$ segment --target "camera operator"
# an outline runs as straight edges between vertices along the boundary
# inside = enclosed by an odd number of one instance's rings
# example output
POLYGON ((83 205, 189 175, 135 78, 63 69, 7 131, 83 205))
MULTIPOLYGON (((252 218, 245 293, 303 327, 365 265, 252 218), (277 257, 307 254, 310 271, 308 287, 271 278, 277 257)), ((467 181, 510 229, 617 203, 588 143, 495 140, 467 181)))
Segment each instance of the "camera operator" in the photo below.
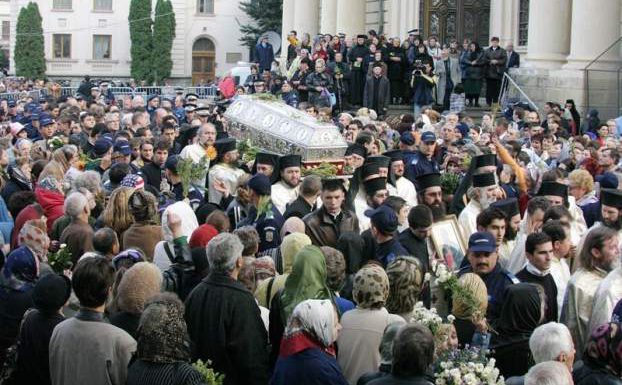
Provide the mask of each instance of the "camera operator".
POLYGON ((415 118, 420 115, 422 107, 432 104, 433 100, 432 91, 436 83, 436 80, 431 63, 424 63, 419 60, 415 60, 414 67, 411 78, 410 84, 413 91, 414 112, 415 118))

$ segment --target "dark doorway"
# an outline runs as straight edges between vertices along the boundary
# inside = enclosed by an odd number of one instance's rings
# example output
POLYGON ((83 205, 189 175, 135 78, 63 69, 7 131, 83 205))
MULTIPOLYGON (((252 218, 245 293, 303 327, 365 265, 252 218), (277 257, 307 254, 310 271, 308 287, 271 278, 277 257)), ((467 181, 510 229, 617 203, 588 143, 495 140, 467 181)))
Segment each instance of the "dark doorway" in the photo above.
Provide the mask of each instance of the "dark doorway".
POLYGON ((477 42, 482 46, 487 46, 489 38, 490 0, 422 0, 422 16, 424 36, 428 37, 432 35, 436 35, 441 43, 447 44, 454 39, 461 43, 466 38, 477 42))

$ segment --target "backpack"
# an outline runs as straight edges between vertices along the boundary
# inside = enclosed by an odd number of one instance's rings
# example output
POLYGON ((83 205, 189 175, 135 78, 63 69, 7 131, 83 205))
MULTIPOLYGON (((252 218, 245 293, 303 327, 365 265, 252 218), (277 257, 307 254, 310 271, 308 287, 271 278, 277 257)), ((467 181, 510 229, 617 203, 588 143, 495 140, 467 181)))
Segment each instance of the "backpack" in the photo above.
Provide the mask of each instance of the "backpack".
POLYGON ((174 254, 171 250, 168 242, 164 242, 164 249, 171 263, 170 267, 165 271, 163 273, 163 287, 164 291, 176 293, 183 302, 187 294, 185 289, 188 284, 185 283, 189 281, 194 273, 194 268, 191 264, 177 262, 174 254))

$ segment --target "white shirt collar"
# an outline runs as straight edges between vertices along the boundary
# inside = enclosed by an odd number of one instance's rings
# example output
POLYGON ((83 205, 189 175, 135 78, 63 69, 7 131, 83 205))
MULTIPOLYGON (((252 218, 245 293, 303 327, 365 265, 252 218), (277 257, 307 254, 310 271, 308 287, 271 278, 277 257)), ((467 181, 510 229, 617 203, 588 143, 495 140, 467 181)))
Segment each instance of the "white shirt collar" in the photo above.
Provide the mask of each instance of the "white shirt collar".
POLYGON ((550 273, 550 269, 543 271, 540 270, 529 262, 528 262, 526 266, 527 271, 535 276, 544 277, 550 273))

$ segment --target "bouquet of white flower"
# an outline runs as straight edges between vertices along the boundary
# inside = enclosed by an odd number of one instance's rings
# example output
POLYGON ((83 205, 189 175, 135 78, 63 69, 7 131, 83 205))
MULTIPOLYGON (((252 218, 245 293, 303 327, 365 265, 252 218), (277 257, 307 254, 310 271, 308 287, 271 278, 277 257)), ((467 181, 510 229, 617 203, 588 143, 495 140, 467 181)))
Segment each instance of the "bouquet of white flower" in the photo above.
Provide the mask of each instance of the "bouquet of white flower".
POLYGON ((466 348, 468 349, 456 350, 447 352, 438 359, 434 369, 435 385, 505 385, 504 377, 499 375, 499 371, 495 366, 495 358, 488 359, 483 351, 476 348, 466 348))
POLYGON ((436 335, 438 329, 443 322, 443 320, 437 313, 436 308, 426 309, 422 302, 418 302, 415 306, 412 316, 411 321, 412 322, 418 323, 429 328, 433 335, 436 335))

